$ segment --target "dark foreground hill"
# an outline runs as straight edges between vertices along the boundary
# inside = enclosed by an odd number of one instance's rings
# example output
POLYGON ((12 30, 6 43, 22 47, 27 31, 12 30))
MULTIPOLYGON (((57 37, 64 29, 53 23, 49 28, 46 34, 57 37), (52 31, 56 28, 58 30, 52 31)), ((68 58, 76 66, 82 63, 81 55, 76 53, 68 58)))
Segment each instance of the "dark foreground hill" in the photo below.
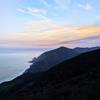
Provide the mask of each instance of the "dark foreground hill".
POLYGON ((49 70, 45 72, 41 73, 33 74, 24 74, 9 82, 4 83, 0 85, 0 100, 100 100, 100 49, 97 50, 82 54, 76 57, 69 60, 65 61, 62 63, 55 66, 49 70))

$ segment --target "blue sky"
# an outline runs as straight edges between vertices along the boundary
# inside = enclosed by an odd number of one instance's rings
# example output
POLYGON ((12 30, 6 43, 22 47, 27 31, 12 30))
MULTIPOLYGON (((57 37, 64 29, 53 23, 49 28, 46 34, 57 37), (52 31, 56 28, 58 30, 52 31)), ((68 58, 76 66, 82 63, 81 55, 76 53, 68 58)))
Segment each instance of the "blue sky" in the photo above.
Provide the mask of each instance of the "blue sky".
MULTIPOLYGON (((58 46, 64 41, 69 41, 78 40, 83 38, 92 37, 98 35, 100 35, 100 26, 99 28, 100 22, 100 0, 8 0, 3 0, 1 1, 0 2, 0 47, 43 47, 58 46), (78 30, 81 29, 83 30, 78 30), (57 44, 59 45, 54 45, 57 44)), ((99 42, 98 39, 95 44, 95 45, 99 45, 100 40, 99 42)), ((66 45, 64 44, 62 45, 68 46, 71 45, 66 43, 66 45)))

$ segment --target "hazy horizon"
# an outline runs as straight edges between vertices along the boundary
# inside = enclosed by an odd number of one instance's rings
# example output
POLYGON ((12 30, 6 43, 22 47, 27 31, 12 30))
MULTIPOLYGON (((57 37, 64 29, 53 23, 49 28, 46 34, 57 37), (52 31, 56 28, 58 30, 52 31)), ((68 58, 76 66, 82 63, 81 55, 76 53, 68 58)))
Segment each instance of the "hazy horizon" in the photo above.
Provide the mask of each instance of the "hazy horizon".
POLYGON ((9 80, 13 79, 19 75, 21 75, 26 69, 30 67, 31 63, 28 62, 31 61, 33 57, 37 57, 38 56, 43 52, 45 51, 40 50, 42 51, 37 50, 39 51, 36 50, 32 51, 28 50, 30 51, 26 51, 20 52, 21 51, 11 52, 3 52, 5 53, 0 52, 0 83, 5 81, 9 81, 9 80))

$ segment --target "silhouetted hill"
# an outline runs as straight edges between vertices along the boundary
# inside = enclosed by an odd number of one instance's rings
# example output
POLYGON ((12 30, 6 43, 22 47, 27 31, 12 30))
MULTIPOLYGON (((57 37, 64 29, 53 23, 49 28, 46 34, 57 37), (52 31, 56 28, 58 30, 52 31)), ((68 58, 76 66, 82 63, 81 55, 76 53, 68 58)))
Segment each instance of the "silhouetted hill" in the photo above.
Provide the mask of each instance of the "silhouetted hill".
POLYGON ((91 51, 98 49, 100 49, 100 47, 96 47, 86 48, 81 48, 79 47, 72 49, 64 47, 61 47, 59 48, 45 52, 38 57, 36 59, 36 57, 31 61, 29 62, 32 63, 32 64, 29 69, 26 70, 25 73, 36 73, 46 71, 48 70, 57 64, 58 64, 64 61, 72 58, 82 53, 88 52, 91 51))
POLYGON ((31 67, 24 72, 26 73, 34 73, 46 71, 57 64, 58 64, 64 61, 65 60, 71 59, 73 57, 77 56, 79 53, 76 51, 75 50, 64 47, 62 47, 52 50, 46 52, 42 54, 37 58, 34 58, 33 61, 30 62, 34 63, 30 66, 31 67))
POLYGON ((100 49, 97 50, 82 54, 69 60, 63 62, 53 67, 47 71, 42 73, 34 74, 24 74, 13 80, 9 82, 4 83, 0 85, 0 100, 100 100, 100 49))

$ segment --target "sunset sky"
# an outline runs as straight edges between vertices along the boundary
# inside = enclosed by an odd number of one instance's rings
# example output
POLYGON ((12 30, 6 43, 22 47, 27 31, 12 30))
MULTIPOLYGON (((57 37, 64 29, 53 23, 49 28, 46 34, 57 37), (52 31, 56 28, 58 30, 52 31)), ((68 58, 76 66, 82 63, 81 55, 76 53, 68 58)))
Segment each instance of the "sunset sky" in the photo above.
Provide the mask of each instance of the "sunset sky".
POLYGON ((62 46, 73 47, 84 46, 82 47, 100 46, 100 0, 0 0, 0 48, 12 47, 15 48, 44 48, 62 46))

